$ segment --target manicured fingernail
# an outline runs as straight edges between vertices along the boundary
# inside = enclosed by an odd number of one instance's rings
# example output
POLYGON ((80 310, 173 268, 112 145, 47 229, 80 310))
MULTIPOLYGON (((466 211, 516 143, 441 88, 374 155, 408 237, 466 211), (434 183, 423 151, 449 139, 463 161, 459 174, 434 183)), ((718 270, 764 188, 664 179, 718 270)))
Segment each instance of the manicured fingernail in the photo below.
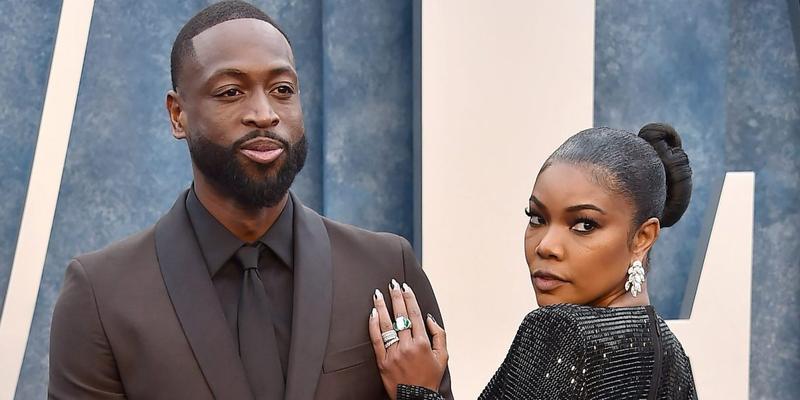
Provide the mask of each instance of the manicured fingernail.
POLYGON ((383 299, 383 296, 380 290, 379 289, 375 289, 374 297, 376 300, 383 299))
POLYGON ((403 283, 402 286, 404 292, 412 292, 410 286, 405 283, 403 283))
POLYGON ((392 279, 390 283, 390 288, 395 290, 399 289, 399 285, 397 281, 394 279, 392 279))
POLYGON ((431 319, 432 321, 438 325, 438 323, 434 317, 429 313, 427 314, 427 318, 431 319))
POLYGON ((370 319, 375 318, 377 316, 377 312, 376 308, 373 307, 370 313, 370 319))

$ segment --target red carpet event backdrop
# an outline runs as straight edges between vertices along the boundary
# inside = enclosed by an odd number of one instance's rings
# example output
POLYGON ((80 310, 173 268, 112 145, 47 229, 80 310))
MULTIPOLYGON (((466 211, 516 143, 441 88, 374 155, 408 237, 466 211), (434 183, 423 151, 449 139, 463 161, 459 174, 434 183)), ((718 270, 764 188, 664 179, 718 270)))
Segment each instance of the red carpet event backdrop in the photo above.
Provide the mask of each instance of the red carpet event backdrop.
MULTIPOLYGON (((369 0, 252 1, 274 17, 291 39, 300 78, 309 157, 292 190, 308 205, 326 216, 369 229, 398 233, 411 241, 436 290, 451 340, 451 370, 456 397, 474 398, 501 360, 518 323, 535 304, 522 254, 523 212, 532 182, 544 158, 569 135, 591 126, 611 126, 634 131, 650 120, 669 122, 681 133, 695 173, 691 206, 679 224, 664 231, 652 255, 650 298, 684 345, 693 363, 700 398, 800 399, 800 245, 800 66, 798 62, 800 4, 797 0, 619 1, 610 0, 554 2, 454 0, 373 1, 369 0), (486 299, 479 307, 466 307, 477 287, 486 299)), ((180 25, 211 1, 38 0, 0 3, 0 237, 0 399, 37 399, 46 397, 50 318, 70 257, 102 247, 152 224, 191 181, 188 151, 171 137, 163 98, 170 87, 169 51, 180 25)))

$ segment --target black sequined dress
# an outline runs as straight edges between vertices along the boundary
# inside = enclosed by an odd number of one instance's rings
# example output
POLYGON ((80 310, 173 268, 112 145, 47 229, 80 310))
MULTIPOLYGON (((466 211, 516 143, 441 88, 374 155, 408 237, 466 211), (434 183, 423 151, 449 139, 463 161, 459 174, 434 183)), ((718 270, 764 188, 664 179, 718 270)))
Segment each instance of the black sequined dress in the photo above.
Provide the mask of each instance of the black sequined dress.
MULTIPOLYGON (((680 344, 664 322, 655 312, 652 306, 605 308, 571 305, 556 305, 540 308, 530 313, 523 321, 504 361, 478 399, 697 399, 690 363, 680 344)), ((414 386, 398 385, 398 400, 423 400, 442 399, 437 393, 414 386)))

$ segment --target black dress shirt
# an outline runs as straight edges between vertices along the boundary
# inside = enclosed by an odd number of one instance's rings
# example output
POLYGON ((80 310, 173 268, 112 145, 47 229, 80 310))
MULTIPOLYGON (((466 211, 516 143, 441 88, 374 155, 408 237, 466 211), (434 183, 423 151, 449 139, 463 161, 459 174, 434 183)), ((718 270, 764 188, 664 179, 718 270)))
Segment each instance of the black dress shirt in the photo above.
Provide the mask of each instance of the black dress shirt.
MULTIPOLYGON (((271 315, 274 326, 280 360, 285 377, 287 372, 291 333, 293 297, 293 204, 290 196, 280 216, 270 228, 259 240, 267 249, 262 252, 259 261, 259 270, 266 294, 274 308, 271 315)), ((237 348, 239 348, 237 323, 238 305, 243 277, 243 271, 233 257, 235 253, 245 242, 239 239, 212 216, 199 200, 192 188, 187 195, 186 208, 207 267, 237 348)))

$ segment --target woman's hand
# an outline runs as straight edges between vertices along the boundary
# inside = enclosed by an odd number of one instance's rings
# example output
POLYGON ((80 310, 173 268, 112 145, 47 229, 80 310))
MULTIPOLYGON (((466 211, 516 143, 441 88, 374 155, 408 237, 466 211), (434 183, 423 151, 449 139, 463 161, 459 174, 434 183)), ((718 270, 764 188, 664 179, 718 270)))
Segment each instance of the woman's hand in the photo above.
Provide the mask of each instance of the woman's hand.
POLYGON ((383 294, 377 289, 373 297, 374 305, 369 321, 369 331, 378 366, 385 388, 391 399, 396 399, 397 385, 404 384, 424 387, 437 392, 448 362, 445 333, 429 313, 424 320, 412 289, 405 282, 401 287, 393 278, 389 290, 394 316, 390 317, 383 294), (403 329, 398 326, 397 336, 399 340, 386 346, 382 333, 387 333, 387 337, 392 338, 394 330, 393 324, 400 317, 407 317, 411 322, 411 329, 403 329), (426 324, 431 333, 430 341, 425 326, 426 324))

